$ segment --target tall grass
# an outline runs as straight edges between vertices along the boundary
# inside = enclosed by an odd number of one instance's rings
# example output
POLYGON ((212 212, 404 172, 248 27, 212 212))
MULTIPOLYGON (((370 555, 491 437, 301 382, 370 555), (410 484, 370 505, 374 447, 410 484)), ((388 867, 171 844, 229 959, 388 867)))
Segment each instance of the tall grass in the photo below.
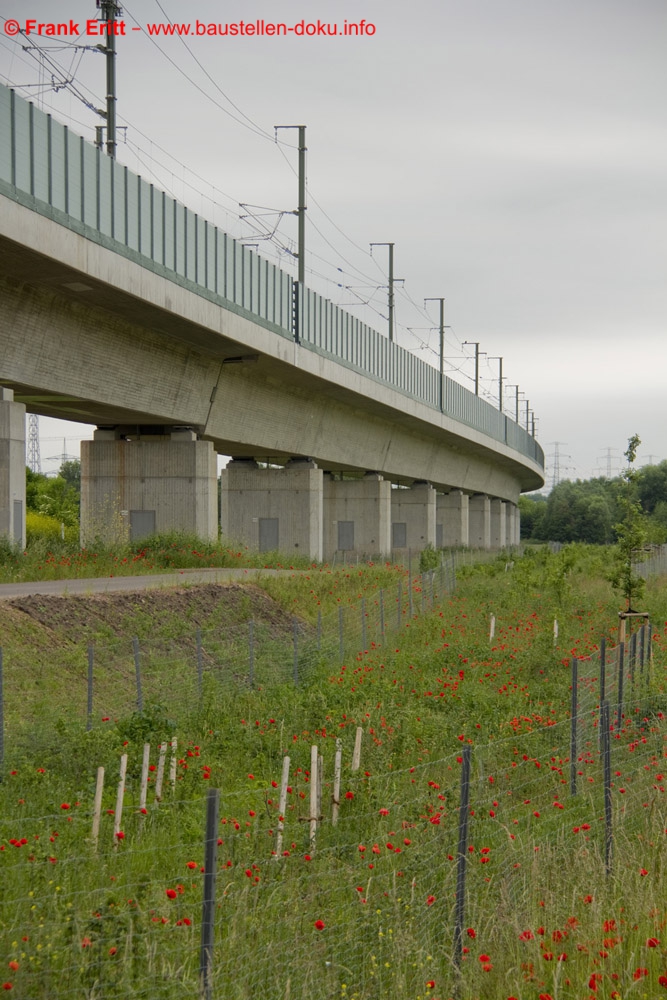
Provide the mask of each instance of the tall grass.
MULTIPOLYGON (((52 689, 50 712, 63 715, 56 740, 25 754, 0 787, 0 836, 3 895, 0 912, 7 982, 24 997, 172 998, 197 995, 205 791, 216 785, 222 794, 213 996, 223 998, 391 1000, 508 1000, 667 997, 665 798, 664 590, 650 586, 647 601, 656 628, 651 683, 629 695, 622 729, 613 733, 614 860, 611 876, 605 877, 599 732, 592 712, 581 720, 578 794, 569 796, 569 658, 581 657, 581 675, 594 677, 596 648, 602 635, 614 644, 617 605, 606 581, 590 573, 590 554, 580 552, 569 568, 547 557, 472 569, 456 593, 424 616, 415 617, 382 647, 352 651, 343 664, 321 661, 303 685, 218 686, 211 677, 199 706, 180 704, 181 677, 174 671, 167 702, 96 723, 90 732, 67 719, 68 690, 52 689), (460 757, 463 742, 472 743, 473 761, 464 961, 459 975, 452 966, 460 757), (175 788, 141 816, 137 800, 142 748, 175 734, 181 747, 175 788), (110 816, 104 816, 98 852, 88 841, 96 767, 103 763, 110 773, 104 807, 115 808, 115 773, 121 751, 130 755, 122 841, 113 845, 110 816), (309 840, 310 747, 314 743, 324 758, 323 820, 314 847, 309 840), (283 851, 274 856, 279 783, 285 752, 292 760, 283 851), (342 740, 344 759, 340 822, 332 826, 330 797, 335 738, 342 740), (351 773, 350 756, 357 725, 364 730, 361 769, 351 773), (553 616, 559 613, 560 642, 553 644, 553 616), (489 614, 496 615, 496 637, 489 641, 489 614)), ((270 584, 283 606, 308 619, 320 600, 336 604, 377 585, 385 571, 371 567, 334 580, 325 572, 270 584)))

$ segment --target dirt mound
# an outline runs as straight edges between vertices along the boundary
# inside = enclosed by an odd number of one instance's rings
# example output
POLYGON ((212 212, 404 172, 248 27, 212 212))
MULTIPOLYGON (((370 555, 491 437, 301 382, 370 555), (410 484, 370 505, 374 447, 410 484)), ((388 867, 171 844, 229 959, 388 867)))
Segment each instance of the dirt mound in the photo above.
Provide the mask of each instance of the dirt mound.
POLYGON ((292 628, 292 618, 277 603, 258 587, 252 586, 206 584, 197 586, 86 596, 49 596, 35 595, 7 601, 8 608, 22 613, 41 625, 75 642, 95 634, 121 637, 133 633, 138 625, 149 626, 155 635, 179 632, 178 625, 190 633, 199 628, 232 627, 251 621, 268 625, 274 633, 288 635, 292 628))

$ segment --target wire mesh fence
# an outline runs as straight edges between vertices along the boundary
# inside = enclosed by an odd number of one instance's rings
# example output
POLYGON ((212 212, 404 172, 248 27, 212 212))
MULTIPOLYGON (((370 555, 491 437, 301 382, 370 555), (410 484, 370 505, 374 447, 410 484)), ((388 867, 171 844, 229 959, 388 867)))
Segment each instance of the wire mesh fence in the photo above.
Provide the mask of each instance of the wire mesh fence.
POLYGON ((307 681, 316 667, 325 662, 342 663, 364 650, 380 647, 389 635, 394 635, 415 617, 434 607, 456 586, 456 557, 442 558, 439 568, 401 578, 392 590, 386 589, 310 621, 282 616, 275 622, 255 621, 208 629, 197 629, 168 638, 142 639, 132 637, 66 650, 55 650, 48 670, 28 689, 20 670, 6 655, 0 662, 0 727, 5 741, 0 754, 0 767, 26 748, 60 739, 62 725, 97 727, 123 716, 169 706, 169 716, 176 722, 195 709, 243 689, 284 683, 298 685, 307 681), (55 716, 52 710, 51 686, 69 686, 69 704, 55 716))
MULTIPOLYGON (((612 955, 603 972, 632 988, 631 954, 619 958, 598 929, 611 919, 599 884, 623 881, 624 918, 652 941, 661 895, 650 896, 648 876, 661 868, 653 845, 667 825, 663 768, 667 729, 656 692, 650 625, 645 624, 613 648, 604 639, 594 654, 572 659, 560 682, 571 685, 570 717, 554 717, 535 706, 506 723, 493 741, 475 743, 462 732, 456 751, 430 756, 426 749, 405 765, 398 753, 380 769, 375 752, 382 735, 376 720, 307 733, 283 733, 271 718, 261 773, 249 756, 245 782, 198 746, 164 741, 140 752, 135 732, 125 764, 107 753, 104 784, 91 780, 91 760, 82 760, 76 794, 36 811, 31 804, 48 800, 48 767, 6 773, 0 817, 0 921, 9 986, 25 998, 223 998, 400 1000, 406 997, 533 997, 540 990, 569 999, 599 968, 599 951, 612 955), (209 785, 220 790, 215 839, 211 834, 209 785), (569 994, 562 983, 568 975, 576 985, 569 994)), ((288 620, 278 628, 255 622, 148 642, 122 641, 71 654, 72 723, 101 733, 113 715, 146 716, 164 700, 176 717, 222 693, 238 700, 253 687, 280 681, 286 689, 305 684, 319 665, 357 659, 431 608, 454 586, 446 568, 377 594, 307 624, 288 620)), ((33 753, 64 734, 26 710, 23 730, 15 701, 7 730, 9 759, 31 738, 33 753)), ((646 958, 646 987, 658 996, 659 969, 646 958)), ((222 747, 238 737, 215 733, 222 747)), ((23 692, 12 676, 11 698, 23 692)))
MULTIPOLYGON (((118 830, 118 774, 111 774, 102 799, 98 840, 90 836, 95 810, 92 787, 43 815, 0 816, 3 880, 0 917, 15 995, 27 997, 266 997, 425 997, 425 984, 432 981, 444 995, 501 996, 500 989, 526 995, 522 961, 540 963, 549 973, 591 948, 590 929, 581 930, 605 872, 605 796, 609 791, 614 842, 638 884, 651 866, 648 840, 663 825, 665 780, 662 771, 666 723, 658 714, 642 716, 642 702, 628 700, 620 732, 610 720, 611 764, 606 780, 599 738, 599 712, 586 707, 578 717, 577 786, 570 786, 571 720, 514 727, 505 738, 475 746, 465 741, 459 751, 386 773, 371 773, 372 739, 365 730, 359 766, 353 771, 353 732, 319 743, 314 755, 304 742, 290 750, 289 770, 276 762, 274 774, 236 790, 221 789, 214 852, 211 848, 210 809, 192 775, 208 766, 196 747, 187 750, 171 772, 171 747, 167 752, 164 795, 154 795, 159 748, 151 747, 148 797, 142 807, 142 760, 128 762, 118 830), (569 870, 567 899, 559 899, 555 874, 569 870), (342 784, 335 794, 336 754, 342 751, 342 784), (211 960, 205 984, 200 979, 204 946, 211 960)), ((582 669, 582 703, 593 685, 582 669)), ((628 922, 636 918, 627 898, 628 922)))

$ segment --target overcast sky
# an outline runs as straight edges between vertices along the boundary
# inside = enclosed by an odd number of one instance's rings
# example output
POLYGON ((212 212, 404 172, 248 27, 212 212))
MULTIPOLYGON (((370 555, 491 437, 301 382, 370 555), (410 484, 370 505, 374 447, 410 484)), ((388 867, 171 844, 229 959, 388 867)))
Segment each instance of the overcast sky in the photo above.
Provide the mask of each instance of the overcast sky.
MULTIPOLYGON (((276 145, 273 125, 306 124, 308 152, 308 284, 385 331, 387 250, 368 251, 370 242, 395 242, 395 275, 406 280, 396 297, 397 340, 437 365, 437 305, 423 309, 424 297, 446 296, 447 368, 472 389, 472 340, 490 357, 502 356, 508 385, 518 384, 537 420, 537 435, 547 455, 547 486, 553 481, 555 442, 559 442, 561 479, 617 472, 630 435, 641 435, 640 463, 665 459, 667 344, 667 3, 663 0, 342 0, 251 0, 222 4, 213 0, 132 0, 122 8, 128 36, 117 38, 118 117, 128 128, 117 157, 238 237, 278 227, 273 241, 258 238, 260 250, 294 271, 295 218, 283 213, 297 208, 295 132, 281 131, 276 145), (148 37, 145 25, 187 19, 215 25, 241 21, 338 24, 370 21, 375 33, 361 37, 148 37)), ((96 15, 95 0, 1 0, 0 78, 91 139, 99 120, 69 88, 51 91, 52 81, 74 74, 76 87, 91 104, 104 106, 105 57, 44 38, 6 37, 6 18, 85 22, 96 15), (64 71, 46 69, 20 46, 36 42, 64 71)), ((43 455, 72 451, 85 428, 42 420, 43 455)), ((498 362, 481 358, 482 390, 497 399, 498 362)), ((60 40, 96 46, 99 37, 60 40)))

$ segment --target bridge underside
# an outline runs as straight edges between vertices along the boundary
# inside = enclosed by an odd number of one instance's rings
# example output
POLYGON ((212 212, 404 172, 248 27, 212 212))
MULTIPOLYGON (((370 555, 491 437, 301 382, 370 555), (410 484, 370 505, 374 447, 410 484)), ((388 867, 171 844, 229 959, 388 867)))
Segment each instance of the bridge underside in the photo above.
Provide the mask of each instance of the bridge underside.
POLYGON ((407 485, 426 480, 439 490, 487 496, 515 506, 520 493, 543 485, 541 468, 505 445, 381 383, 243 317, 7 199, 0 196, 0 385, 13 390, 16 403, 35 413, 94 424, 120 438, 170 437, 182 427, 219 453, 283 466, 293 458, 311 459, 321 471, 362 477, 370 470, 393 482, 407 485))

